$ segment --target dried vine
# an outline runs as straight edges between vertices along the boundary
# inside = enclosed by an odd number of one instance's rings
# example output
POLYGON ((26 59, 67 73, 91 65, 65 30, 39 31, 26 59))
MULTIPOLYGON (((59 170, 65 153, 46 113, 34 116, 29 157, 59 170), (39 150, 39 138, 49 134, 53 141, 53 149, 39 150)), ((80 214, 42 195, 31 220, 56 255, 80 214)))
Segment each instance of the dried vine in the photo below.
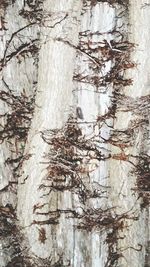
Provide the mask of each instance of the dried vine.
POLYGON ((26 140, 30 124, 34 109, 34 96, 30 97, 26 96, 25 92, 18 96, 19 95, 14 95, 13 93, 5 83, 6 86, 8 90, 6 91, 2 90, 0 93, 0 100, 7 104, 9 108, 10 111, 6 112, 6 113, 1 115, 1 118, 5 119, 4 120, 4 124, 1 124, 0 139, 2 143, 5 140, 11 140, 12 138, 16 138, 16 140, 23 141, 21 140, 26 140))
POLYGON ((87 139, 83 136, 81 131, 76 122, 71 116, 63 129, 42 132, 42 137, 44 141, 48 144, 50 148, 50 152, 45 155, 43 163, 47 165, 47 177, 44 179, 49 182, 47 185, 41 184, 40 189, 45 188, 49 188, 49 194, 52 190, 55 191, 60 191, 69 190, 73 191, 78 192, 80 199, 83 203, 89 198, 101 197, 106 190, 106 188, 102 188, 97 183, 94 190, 87 187, 87 182, 84 183, 85 177, 88 182, 89 170, 89 165, 91 160, 97 160, 97 162, 103 160, 107 159, 111 156, 105 153, 103 154, 102 150, 98 143, 94 143, 94 139, 87 139))

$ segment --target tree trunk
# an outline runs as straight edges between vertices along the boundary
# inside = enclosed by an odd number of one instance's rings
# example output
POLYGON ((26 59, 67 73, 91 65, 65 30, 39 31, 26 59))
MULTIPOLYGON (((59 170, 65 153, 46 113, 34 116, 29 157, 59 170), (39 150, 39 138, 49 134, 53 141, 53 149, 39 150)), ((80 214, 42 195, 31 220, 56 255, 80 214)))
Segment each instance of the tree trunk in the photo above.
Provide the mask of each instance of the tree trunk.
POLYGON ((0 62, 1 83, 0 102, 1 127, 0 132, 1 147, 0 176, 0 234, 1 238, 0 257, 0 267, 34 266, 43 267, 69 266, 74 267, 130 267, 149 267, 149 200, 150 194, 149 173, 149 112, 150 108, 149 79, 149 26, 150 5, 136 0, 129 1, 109 0, 61 0, 13 1, 2 0, 0 4, 1 19, 0 62))

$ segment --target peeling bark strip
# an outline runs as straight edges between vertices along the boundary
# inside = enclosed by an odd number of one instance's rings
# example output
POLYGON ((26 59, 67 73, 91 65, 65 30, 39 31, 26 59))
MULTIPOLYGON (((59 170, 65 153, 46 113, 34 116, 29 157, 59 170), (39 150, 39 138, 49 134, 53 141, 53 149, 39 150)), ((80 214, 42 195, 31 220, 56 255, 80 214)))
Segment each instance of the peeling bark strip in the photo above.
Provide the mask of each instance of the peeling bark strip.
POLYGON ((0 45, 0 73, 1 77, 0 106, 0 138, 1 152, 0 171, 0 267, 129 267, 148 267, 148 248, 149 244, 148 227, 149 222, 148 211, 150 196, 149 126, 150 97, 149 90, 149 73, 145 66, 149 66, 149 22, 150 14, 149 3, 141 2, 137 0, 54 0, 17 1, 0 0, 0 32, 1 36, 0 45))

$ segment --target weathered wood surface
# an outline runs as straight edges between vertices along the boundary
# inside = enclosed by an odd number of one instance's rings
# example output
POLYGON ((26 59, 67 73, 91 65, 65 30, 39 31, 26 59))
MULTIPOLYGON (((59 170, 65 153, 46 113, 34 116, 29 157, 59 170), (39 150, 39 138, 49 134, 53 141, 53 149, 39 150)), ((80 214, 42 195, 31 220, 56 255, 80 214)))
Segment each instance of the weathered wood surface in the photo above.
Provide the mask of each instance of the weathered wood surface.
POLYGON ((148 266, 149 215, 148 211, 149 185, 148 181, 149 147, 149 107, 150 103, 149 90, 149 30, 150 6, 143 1, 134 0, 124 3, 117 1, 45 0, 43 4, 38 1, 29 2, 17 0, 4 5, 5 1, 0 1, 1 23, 0 42, 1 74, 0 113, 7 115, 1 116, 2 124, 0 132, 1 145, 0 176, 0 206, 1 220, 0 233, 1 237, 0 258, 0 267, 34 266, 107 267, 113 266, 124 267, 143 267, 148 266), (59 174, 55 166, 63 172, 67 168, 68 177, 59 174), (54 173, 52 178, 48 178, 48 172, 54 173), (8 118, 10 118, 11 129, 7 125, 8 118), (48 130, 54 130, 54 134, 49 134, 48 130), (49 138, 47 143, 45 136, 49 138))

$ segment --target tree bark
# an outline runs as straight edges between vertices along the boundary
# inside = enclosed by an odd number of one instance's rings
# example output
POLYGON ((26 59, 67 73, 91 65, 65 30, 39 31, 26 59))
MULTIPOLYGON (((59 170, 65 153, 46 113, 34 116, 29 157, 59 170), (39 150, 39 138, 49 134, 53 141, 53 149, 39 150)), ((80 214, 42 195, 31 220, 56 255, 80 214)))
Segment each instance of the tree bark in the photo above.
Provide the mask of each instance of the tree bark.
POLYGON ((0 104, 1 125, 0 134, 1 146, 0 177, 0 234, 1 238, 0 257, 0 267, 34 266, 45 267, 67 266, 74 267, 116 267, 149 267, 149 189, 149 112, 150 106, 149 83, 149 57, 148 53, 149 37, 149 4, 135 0, 130 1, 108 0, 104 1, 80 0, 69 0, 17 1, 0 1, 1 22, 0 61, 1 81, 0 104))

